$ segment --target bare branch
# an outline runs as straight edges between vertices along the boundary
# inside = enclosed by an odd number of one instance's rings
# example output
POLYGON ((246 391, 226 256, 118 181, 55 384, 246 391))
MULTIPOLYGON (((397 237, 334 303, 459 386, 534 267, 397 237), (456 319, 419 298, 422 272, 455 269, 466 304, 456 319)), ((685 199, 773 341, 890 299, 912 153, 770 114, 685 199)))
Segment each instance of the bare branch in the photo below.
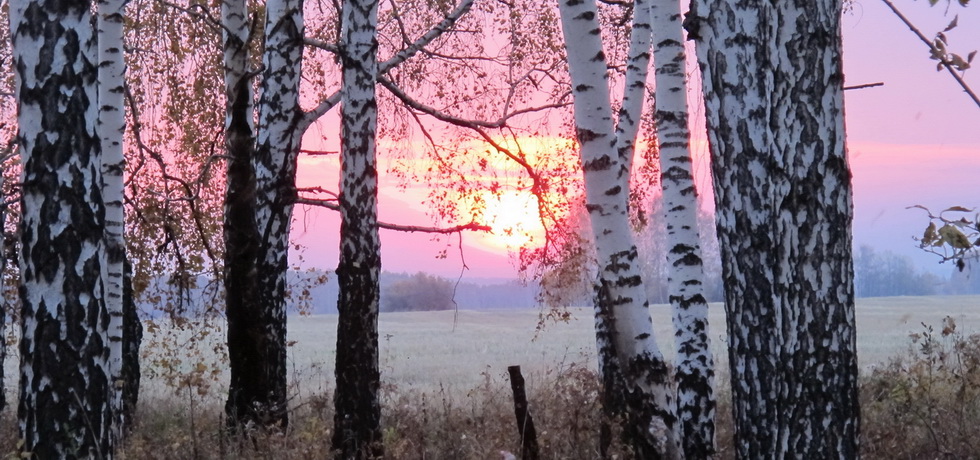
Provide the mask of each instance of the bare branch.
MULTIPOLYGON (((409 96, 390 80, 384 77, 378 77, 378 82, 409 107, 448 123, 463 127, 474 128, 498 129, 507 127, 508 121, 516 116, 552 109, 561 108, 569 106, 571 102, 560 102, 534 107, 525 108, 506 113, 496 120, 490 121, 460 118, 445 113, 435 108, 422 104, 409 96)), ((562 96, 559 100, 566 99, 562 96)))
POLYGON ((298 153, 313 156, 319 156, 336 155, 340 153, 337 151, 315 150, 305 149, 299 149, 298 153))
MULTIPOLYGON (((415 233, 448 234, 459 233, 465 231, 471 231, 490 232, 493 230, 489 226, 472 222, 466 224, 449 227, 430 227, 395 224, 382 222, 378 222, 378 227, 382 229, 404 232, 415 233)), ((299 197, 295 199, 295 204, 302 204, 320 207, 340 212, 340 205, 334 200, 317 199, 305 197, 299 197)))
POLYGON ((301 118, 297 123, 296 128, 297 132, 301 135, 306 132, 313 123, 328 112, 341 101, 341 92, 338 90, 323 100, 314 108, 302 114, 301 118))
POLYGON ((875 87, 882 86, 884 85, 884 82, 875 82, 877 83, 872 83, 850 86, 845 86, 842 90, 856 90, 875 87))
POLYGON ((307 37, 303 39, 305 45, 335 54, 339 53, 339 48, 336 44, 332 43, 328 43, 324 41, 307 37))
MULTIPOLYGON (((410 108, 426 114, 444 122, 473 131, 481 138, 497 151, 513 161, 522 168, 532 181, 531 192, 537 199, 540 220, 542 227, 546 229, 546 247, 551 244, 549 227, 546 216, 557 222, 557 218, 552 211, 546 204, 545 194, 546 188, 546 179, 536 171, 535 167, 529 162, 518 144, 518 151, 516 152, 506 147, 492 137, 486 130, 488 126, 479 124, 480 122, 451 116, 417 102, 402 91, 390 81, 382 77, 377 81, 410 108)), ((503 123, 499 126, 489 126, 497 129, 503 128, 507 130, 506 122, 513 114, 502 116, 503 123)), ((556 107, 562 107, 568 104, 551 104, 556 107)), ((526 113, 533 110, 528 109, 520 112, 526 113)))

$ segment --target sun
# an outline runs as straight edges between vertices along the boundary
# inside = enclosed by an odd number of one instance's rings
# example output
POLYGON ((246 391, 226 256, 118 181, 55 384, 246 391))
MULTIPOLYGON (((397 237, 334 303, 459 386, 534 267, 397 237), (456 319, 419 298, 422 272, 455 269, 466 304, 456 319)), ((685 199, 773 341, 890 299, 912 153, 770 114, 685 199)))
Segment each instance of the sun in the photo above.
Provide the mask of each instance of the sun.
POLYGON ((484 212, 487 224, 491 227, 491 232, 484 236, 483 240, 490 245, 499 249, 513 250, 530 245, 535 241, 539 241, 544 232, 539 217, 536 197, 529 192, 505 191, 496 195, 488 194, 485 199, 486 206, 484 212))

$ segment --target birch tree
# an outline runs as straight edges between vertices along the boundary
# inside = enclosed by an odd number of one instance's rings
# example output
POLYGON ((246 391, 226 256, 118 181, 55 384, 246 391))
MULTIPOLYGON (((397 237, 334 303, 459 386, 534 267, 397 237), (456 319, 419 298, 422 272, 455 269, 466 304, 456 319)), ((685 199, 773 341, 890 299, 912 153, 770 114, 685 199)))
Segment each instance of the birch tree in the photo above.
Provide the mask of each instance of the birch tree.
POLYGON ((841 2, 833 0, 749 1, 734 3, 718 0, 696 0, 687 24, 688 36, 695 40, 702 73, 716 200, 717 225, 723 261, 737 456, 741 458, 857 458, 859 422, 851 244, 852 199, 844 136, 840 25, 841 2))
POLYGON ((635 430, 631 440, 637 458, 675 458, 680 456, 668 367, 655 341, 631 227, 628 212, 628 165, 615 149, 616 144, 606 72, 606 65, 594 1, 560 0, 559 7, 573 91, 576 130, 586 191, 586 208, 589 213, 599 267, 599 292, 597 304, 597 339, 602 363, 616 362, 622 374, 627 409, 624 427, 635 430))
POLYGON ((347 0, 343 4, 340 54, 342 69, 340 214, 341 219, 340 261, 336 271, 339 284, 337 350, 335 372, 336 380, 334 429, 332 443, 338 458, 347 459, 379 458, 383 456, 380 423, 378 349, 379 274, 381 266, 377 216, 378 177, 376 161, 377 102, 375 92, 378 0, 347 0))
MULTIPOLYGON (((5 194, 0 193, 3 200, 0 204, 0 287, 5 287, 9 259, 7 255, 9 250, 6 237, 6 226, 10 212, 10 205, 5 194)), ((0 343, 0 388, 4 387, 7 377, 4 367, 7 359, 8 349, 5 338, 7 337, 7 314, 9 306, 5 288, 0 288, 0 337, 4 338, 0 343)), ((0 147, 0 165, 8 164, 14 154, 12 143, 0 147)), ((5 392, 0 391, 0 411, 4 410, 8 404, 5 392)), ((4 173, 0 172, 0 191, 4 190, 7 180, 4 173)))
MULTIPOLYGON (((296 187, 296 170, 302 136, 315 121, 331 110, 342 100, 343 90, 323 96, 310 110, 302 111, 299 101, 304 44, 341 54, 342 48, 316 39, 303 39, 303 2, 267 2, 265 36, 257 128, 250 123, 253 111, 250 79, 256 75, 249 70, 247 4, 242 1, 229 0, 222 3, 222 25, 224 41, 225 89, 227 98, 225 138, 229 159, 225 212, 225 280, 229 329, 228 340, 232 379, 226 411, 232 424, 286 425, 286 282, 289 235, 293 205, 297 202, 322 204, 326 201, 299 197, 296 187)), ((463 0, 434 27, 381 64, 371 76, 372 86, 376 74, 387 72, 415 55, 428 44, 447 31, 469 10, 472 0, 463 0)), ((328 207, 342 209, 334 203, 326 202, 328 207)), ((341 62, 357 63, 341 56, 341 62)), ((374 137, 375 123, 369 134, 374 137)))
POLYGON ((103 285, 106 260, 104 244, 105 210, 101 196, 102 178, 99 138, 96 133, 97 123, 96 53, 89 1, 58 3, 19 0, 10 4, 19 129, 18 140, 23 166, 21 199, 22 221, 20 226, 22 250, 20 259, 22 316, 20 404, 18 412, 23 452, 37 458, 112 458, 113 451, 108 338, 109 317, 106 310, 103 285))
POLYGON ((303 113, 299 106, 299 81, 302 63, 303 33, 302 0, 273 0, 266 3, 265 41, 257 133, 253 134, 250 77, 248 73, 247 9, 245 1, 227 0, 221 4, 224 23, 224 56, 227 104, 226 145, 230 154, 226 200, 225 234, 226 242, 225 280, 229 329, 228 340, 232 374, 226 411, 232 424, 255 422, 265 425, 285 427, 288 421, 286 403, 286 283, 289 228, 295 194, 296 163, 302 131, 295 128, 303 113))
POLYGON ((714 454, 714 432, 713 361, 708 335, 708 305, 705 296, 705 278, 698 225, 698 194, 694 180, 688 123, 686 64, 680 2, 676 0, 653 0, 652 14, 656 92, 655 115, 660 164, 664 222, 666 226, 668 295, 673 312, 676 353, 674 368, 677 396, 677 411, 684 454, 688 458, 707 458, 714 454))
POLYGON ((124 268, 125 254, 124 223, 125 225, 123 175, 125 168, 123 141, 125 130, 124 91, 125 65, 123 39, 124 0, 99 0, 97 20, 98 54, 98 127, 102 156, 102 192, 105 205, 105 238, 106 264, 105 297, 106 309, 109 315, 109 339, 110 401, 114 415, 114 435, 118 437, 124 424, 122 406, 123 390, 127 381, 123 376, 124 268))
POLYGON ((248 8, 245 0, 223 0, 221 4, 224 73, 226 102, 225 145, 227 161, 223 227, 225 248, 224 262, 225 311, 228 325, 227 336, 229 358, 230 380, 226 412, 230 426, 244 425, 258 416, 255 411, 268 411, 269 393, 252 389, 268 388, 268 382, 260 381, 265 375, 258 369, 264 366, 268 359, 251 335, 256 334, 264 335, 262 325, 257 321, 261 314, 262 306, 258 300, 256 261, 259 241, 255 221, 255 177, 252 164, 255 136, 252 83, 249 77, 248 8))

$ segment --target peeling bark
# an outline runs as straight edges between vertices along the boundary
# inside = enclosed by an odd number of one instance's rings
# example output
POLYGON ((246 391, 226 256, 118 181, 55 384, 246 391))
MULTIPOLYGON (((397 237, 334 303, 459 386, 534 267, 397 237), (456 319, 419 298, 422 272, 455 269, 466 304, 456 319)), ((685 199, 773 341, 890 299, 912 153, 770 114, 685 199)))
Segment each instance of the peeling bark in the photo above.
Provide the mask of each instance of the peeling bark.
POLYGON ((24 451, 38 458, 113 458, 112 417, 108 329, 110 320, 103 297, 106 261, 104 244, 105 212, 102 196, 102 163, 96 125, 98 120, 95 41, 90 1, 60 2, 17 1, 10 4, 18 113, 18 139, 22 160, 20 290, 22 308, 19 422, 24 451))
POLYGON ((341 223, 340 259, 336 272, 340 289, 336 363, 335 424, 332 444, 338 459, 365 459, 383 457, 383 450, 380 425, 378 342, 379 274, 381 265, 377 215, 378 176, 376 162, 377 105, 375 92, 378 0, 350 0, 344 2, 340 52, 342 63, 342 127, 340 203, 341 223))
POLYGON ((735 4, 719 0, 696 0, 686 24, 690 38, 695 39, 702 73, 717 207, 717 222, 724 272, 737 452, 739 458, 857 458, 859 424, 851 239, 852 197, 844 138, 840 27, 841 2, 829 0, 745 1, 735 4))

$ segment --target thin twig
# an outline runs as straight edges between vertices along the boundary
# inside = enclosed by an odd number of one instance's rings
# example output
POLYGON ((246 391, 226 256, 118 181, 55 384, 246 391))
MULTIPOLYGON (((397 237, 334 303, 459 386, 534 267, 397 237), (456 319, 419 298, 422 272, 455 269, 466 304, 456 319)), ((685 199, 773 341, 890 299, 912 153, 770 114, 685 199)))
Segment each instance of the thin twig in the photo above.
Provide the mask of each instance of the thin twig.
MULTIPOLYGON (((938 55, 937 57, 940 62, 975 103, 980 108, 980 99, 958 73, 944 55, 938 55)), ((930 50, 935 50, 935 46, 920 30, 913 25, 907 17, 902 14, 890 0, 882 0, 899 18, 913 32, 920 38, 920 40, 928 46, 930 50)))
POLYGON ((875 82, 877 83, 872 83, 856 85, 852 86, 845 86, 842 90, 857 90, 874 87, 883 86, 885 82, 875 82))

